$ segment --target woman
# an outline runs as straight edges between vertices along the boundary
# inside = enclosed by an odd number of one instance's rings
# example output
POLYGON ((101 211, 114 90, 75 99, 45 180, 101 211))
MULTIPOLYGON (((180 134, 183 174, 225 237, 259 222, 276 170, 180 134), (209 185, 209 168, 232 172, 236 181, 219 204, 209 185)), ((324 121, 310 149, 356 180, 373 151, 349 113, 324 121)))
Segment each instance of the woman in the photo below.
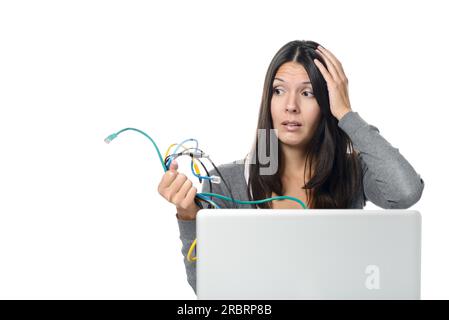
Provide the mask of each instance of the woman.
MULTIPOLYGON (((251 153, 244 159, 217 167, 230 187, 230 191, 221 184, 213 184, 211 191, 207 183, 203 184, 202 192, 211 192, 230 196, 242 200, 257 200, 279 195, 293 196, 303 201, 310 208, 364 208, 367 199, 382 209, 407 209, 420 199, 425 183, 398 150, 381 136, 378 129, 364 121, 351 107, 348 95, 348 82, 341 64, 331 52, 312 41, 292 41, 283 46, 275 55, 266 74, 255 142, 251 153), (275 168, 270 175, 263 172, 267 164, 261 157, 268 148, 268 154, 276 155, 269 164, 275 168), (274 129, 277 140, 274 147, 270 129, 274 129)), ((196 189, 185 175, 176 173, 177 165, 174 161, 159 183, 159 193, 176 206, 180 235, 183 245, 182 250, 185 260, 188 281, 196 293, 196 264, 188 261, 186 257, 191 244, 196 237, 196 215, 200 208, 194 202, 196 189)), ((285 200, 259 204, 259 208, 300 208, 296 202, 285 200)), ((237 204, 213 198, 221 208, 256 208, 256 206, 237 204)), ((216 170, 211 170, 210 175, 217 174, 216 170)))

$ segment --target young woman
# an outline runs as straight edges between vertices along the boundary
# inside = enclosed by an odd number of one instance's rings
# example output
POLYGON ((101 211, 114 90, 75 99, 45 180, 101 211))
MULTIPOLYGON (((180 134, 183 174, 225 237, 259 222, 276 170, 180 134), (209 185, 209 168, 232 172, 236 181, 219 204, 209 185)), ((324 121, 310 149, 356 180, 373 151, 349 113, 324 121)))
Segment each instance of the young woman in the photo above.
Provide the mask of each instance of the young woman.
MULTIPOLYGON (((382 208, 406 209, 410 207, 420 199, 424 186, 424 181, 397 149, 382 137, 375 126, 370 125, 352 110, 348 95, 348 82, 341 64, 331 52, 312 41, 292 41, 283 46, 275 55, 266 74, 255 142, 251 151, 245 159, 235 161, 217 167, 231 189, 219 184, 212 184, 212 191, 207 183, 203 184, 202 192, 211 192, 225 195, 242 200, 257 200, 279 195, 293 196, 301 200, 310 208, 363 208, 368 200, 382 208), (259 148, 276 155, 276 170, 271 174, 262 174, 266 162, 259 159, 259 148), (274 129, 277 139, 275 150, 270 139, 270 129, 274 129), (259 132, 266 134, 262 140, 259 132)), ((196 236, 195 217, 200 208, 195 204, 194 199, 197 190, 186 176, 177 172, 177 165, 175 161, 164 175, 159 185, 159 193, 176 206, 188 282, 196 293, 196 264, 185 259, 189 249, 196 236)), ((259 204, 258 208, 300 208, 296 202, 285 200, 259 204)), ((237 204, 213 198, 221 208, 256 208, 256 206, 237 204)), ((209 175, 217 175, 216 170, 212 170, 209 175)))

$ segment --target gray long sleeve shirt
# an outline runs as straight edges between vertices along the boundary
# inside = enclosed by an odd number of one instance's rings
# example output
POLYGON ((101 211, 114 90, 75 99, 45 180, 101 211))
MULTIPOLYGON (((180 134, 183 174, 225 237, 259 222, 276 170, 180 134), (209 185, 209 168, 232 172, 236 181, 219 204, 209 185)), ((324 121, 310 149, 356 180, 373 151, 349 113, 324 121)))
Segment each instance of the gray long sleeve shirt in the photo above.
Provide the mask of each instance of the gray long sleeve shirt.
MULTIPOLYGON (((362 119, 357 112, 350 111, 341 118, 338 125, 351 139, 355 149, 360 152, 359 157, 361 162, 363 175, 363 187, 356 196, 349 209, 363 208, 366 199, 383 209, 407 209, 417 202, 421 197, 425 182, 404 157, 399 153, 399 149, 395 148, 379 134, 379 130, 362 119)), ((196 236, 196 220, 182 220, 177 217, 182 245, 181 251, 184 257, 184 261, 188 282, 196 294, 196 262, 188 262, 187 253, 196 236)), ((235 161, 217 167, 231 188, 234 198, 241 200, 249 200, 247 194, 247 182, 245 178, 243 160, 235 161)), ((230 196, 223 184, 212 184, 211 191, 208 182, 202 184, 202 192, 210 192, 230 196)), ((234 204, 224 200, 214 198, 215 202, 222 208, 232 208, 234 204)), ((237 208, 253 208, 247 204, 235 204, 237 208)), ((216 171, 212 170, 209 175, 217 175, 216 171)))

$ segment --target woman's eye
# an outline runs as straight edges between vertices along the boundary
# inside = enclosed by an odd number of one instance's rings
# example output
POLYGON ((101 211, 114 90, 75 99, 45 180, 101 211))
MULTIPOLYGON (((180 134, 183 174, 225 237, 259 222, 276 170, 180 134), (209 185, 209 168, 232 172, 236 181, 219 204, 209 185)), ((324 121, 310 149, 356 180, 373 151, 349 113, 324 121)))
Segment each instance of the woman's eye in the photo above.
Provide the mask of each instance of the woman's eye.
POLYGON ((277 94, 278 96, 278 92, 282 91, 281 90, 277 88, 273 88, 273 90, 276 96, 277 94))
MULTIPOLYGON (((282 91, 282 90, 276 87, 277 88, 273 88, 273 91, 275 95, 279 95, 282 91)), ((313 93, 309 91, 304 91, 303 94, 308 97, 312 97, 313 95, 313 93)))
POLYGON ((303 92, 309 95, 307 95, 308 97, 313 96, 313 93, 309 91, 308 91, 303 92))

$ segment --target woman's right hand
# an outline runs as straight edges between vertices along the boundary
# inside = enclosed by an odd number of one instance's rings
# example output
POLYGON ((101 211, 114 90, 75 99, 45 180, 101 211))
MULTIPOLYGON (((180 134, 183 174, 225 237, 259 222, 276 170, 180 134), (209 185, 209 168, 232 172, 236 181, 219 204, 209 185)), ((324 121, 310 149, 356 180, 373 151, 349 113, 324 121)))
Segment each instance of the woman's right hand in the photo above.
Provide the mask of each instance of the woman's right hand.
POLYGON ((182 220, 195 220, 197 213, 200 209, 194 201, 197 191, 190 180, 183 174, 177 172, 178 166, 176 160, 171 162, 170 167, 164 174, 159 184, 158 189, 159 194, 163 196, 167 200, 175 205, 177 210, 177 217, 182 220))

